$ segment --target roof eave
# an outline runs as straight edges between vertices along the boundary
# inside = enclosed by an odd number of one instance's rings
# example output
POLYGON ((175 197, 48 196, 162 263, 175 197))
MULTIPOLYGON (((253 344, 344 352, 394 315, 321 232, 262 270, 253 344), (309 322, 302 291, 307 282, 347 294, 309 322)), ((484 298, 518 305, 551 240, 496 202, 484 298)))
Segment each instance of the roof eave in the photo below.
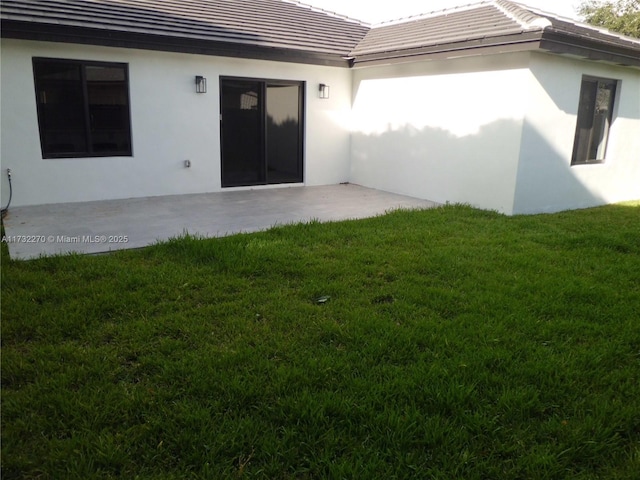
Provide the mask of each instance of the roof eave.
POLYGON ((355 55, 354 68, 362 67, 404 63, 420 60, 438 60, 521 51, 542 51, 559 55, 569 55, 594 61, 599 61, 622 66, 640 68, 640 48, 631 45, 625 46, 615 42, 607 42, 548 27, 540 30, 525 32, 515 35, 489 37, 467 41, 427 46, 418 48, 393 50, 359 55, 355 55))
POLYGON ((295 63, 350 68, 350 62, 341 54, 332 54, 305 50, 216 41, 169 36, 72 26, 26 22, 3 19, 1 23, 0 34, 4 38, 115 47, 217 56, 277 61, 295 63))
POLYGON ((447 43, 417 48, 380 52, 355 56, 354 68, 404 63, 420 60, 440 60, 493 54, 535 50, 539 48, 542 35, 542 30, 511 35, 488 37, 460 42, 447 43))
POLYGON ((612 42, 606 42, 573 33, 551 28, 547 28, 544 32, 540 44, 540 49, 550 53, 576 56, 590 60, 600 61, 618 65, 640 68, 640 46, 636 47, 631 45, 627 46, 612 42))

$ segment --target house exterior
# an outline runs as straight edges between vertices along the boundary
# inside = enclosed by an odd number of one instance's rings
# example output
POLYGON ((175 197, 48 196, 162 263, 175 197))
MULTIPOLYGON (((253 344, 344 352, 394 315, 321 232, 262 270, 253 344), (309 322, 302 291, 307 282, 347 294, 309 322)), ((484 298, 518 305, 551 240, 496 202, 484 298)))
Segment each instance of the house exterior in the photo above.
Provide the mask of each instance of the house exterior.
POLYGON ((147 0, 1 0, 1 125, 2 201, 6 204, 6 168, 12 169, 13 206, 223 191, 232 189, 351 183, 440 202, 461 202, 510 214, 550 212, 640 198, 640 41, 542 13, 506 0, 494 0, 374 26, 287 0, 204 0, 151 2, 147 0))

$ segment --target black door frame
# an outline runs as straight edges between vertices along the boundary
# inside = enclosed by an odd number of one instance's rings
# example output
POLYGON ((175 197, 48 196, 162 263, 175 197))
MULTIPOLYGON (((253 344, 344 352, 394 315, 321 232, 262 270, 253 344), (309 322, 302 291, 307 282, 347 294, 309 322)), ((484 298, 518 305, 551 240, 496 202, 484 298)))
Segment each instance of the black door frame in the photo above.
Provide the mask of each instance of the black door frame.
POLYGON ((304 157, 305 135, 305 115, 306 81, 270 79, 251 77, 219 76, 220 122, 220 149, 221 183, 222 188, 245 186, 252 186, 294 183, 303 183, 305 178, 304 157), (264 182, 250 183, 245 185, 225 184, 224 137, 223 125, 224 121, 223 114, 223 84, 226 81, 254 83, 259 83, 260 87, 258 102, 258 109, 260 117, 260 165, 265 169, 264 182), (298 90, 298 166, 300 173, 300 179, 295 182, 270 182, 268 175, 268 161, 267 154, 268 150, 267 125, 267 87, 272 85, 297 86, 298 90))

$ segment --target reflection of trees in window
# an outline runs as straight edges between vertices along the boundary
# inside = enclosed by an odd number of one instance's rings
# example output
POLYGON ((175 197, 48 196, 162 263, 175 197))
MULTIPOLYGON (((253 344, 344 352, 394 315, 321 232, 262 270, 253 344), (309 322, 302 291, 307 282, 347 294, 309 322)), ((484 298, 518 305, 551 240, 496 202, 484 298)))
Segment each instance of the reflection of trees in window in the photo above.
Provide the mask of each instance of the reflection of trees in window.
POLYGON ((580 99, 572 160, 572 164, 600 163, 604 161, 613 111, 617 81, 584 76, 582 81, 580 95, 580 99))
POLYGON ((605 83, 598 82, 598 88, 596 100, 596 109, 599 111, 607 111, 610 106, 611 93, 613 85, 605 83))

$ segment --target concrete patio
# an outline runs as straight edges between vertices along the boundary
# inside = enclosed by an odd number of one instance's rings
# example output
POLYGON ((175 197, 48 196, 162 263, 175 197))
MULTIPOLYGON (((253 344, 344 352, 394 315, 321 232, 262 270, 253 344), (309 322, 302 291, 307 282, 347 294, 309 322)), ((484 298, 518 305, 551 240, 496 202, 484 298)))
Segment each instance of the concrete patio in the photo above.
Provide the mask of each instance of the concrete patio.
POLYGON ((430 208, 438 205, 433 202, 371 189, 350 184, 314 187, 299 187, 228 191, 217 193, 140 198, 79 203, 57 204, 11 208, 4 222, 11 259, 28 259, 40 256, 75 252, 84 254, 99 253, 122 249, 139 248, 186 233, 208 237, 223 236, 238 233, 265 230, 272 226, 313 220, 334 221, 371 217, 396 209, 430 208))

